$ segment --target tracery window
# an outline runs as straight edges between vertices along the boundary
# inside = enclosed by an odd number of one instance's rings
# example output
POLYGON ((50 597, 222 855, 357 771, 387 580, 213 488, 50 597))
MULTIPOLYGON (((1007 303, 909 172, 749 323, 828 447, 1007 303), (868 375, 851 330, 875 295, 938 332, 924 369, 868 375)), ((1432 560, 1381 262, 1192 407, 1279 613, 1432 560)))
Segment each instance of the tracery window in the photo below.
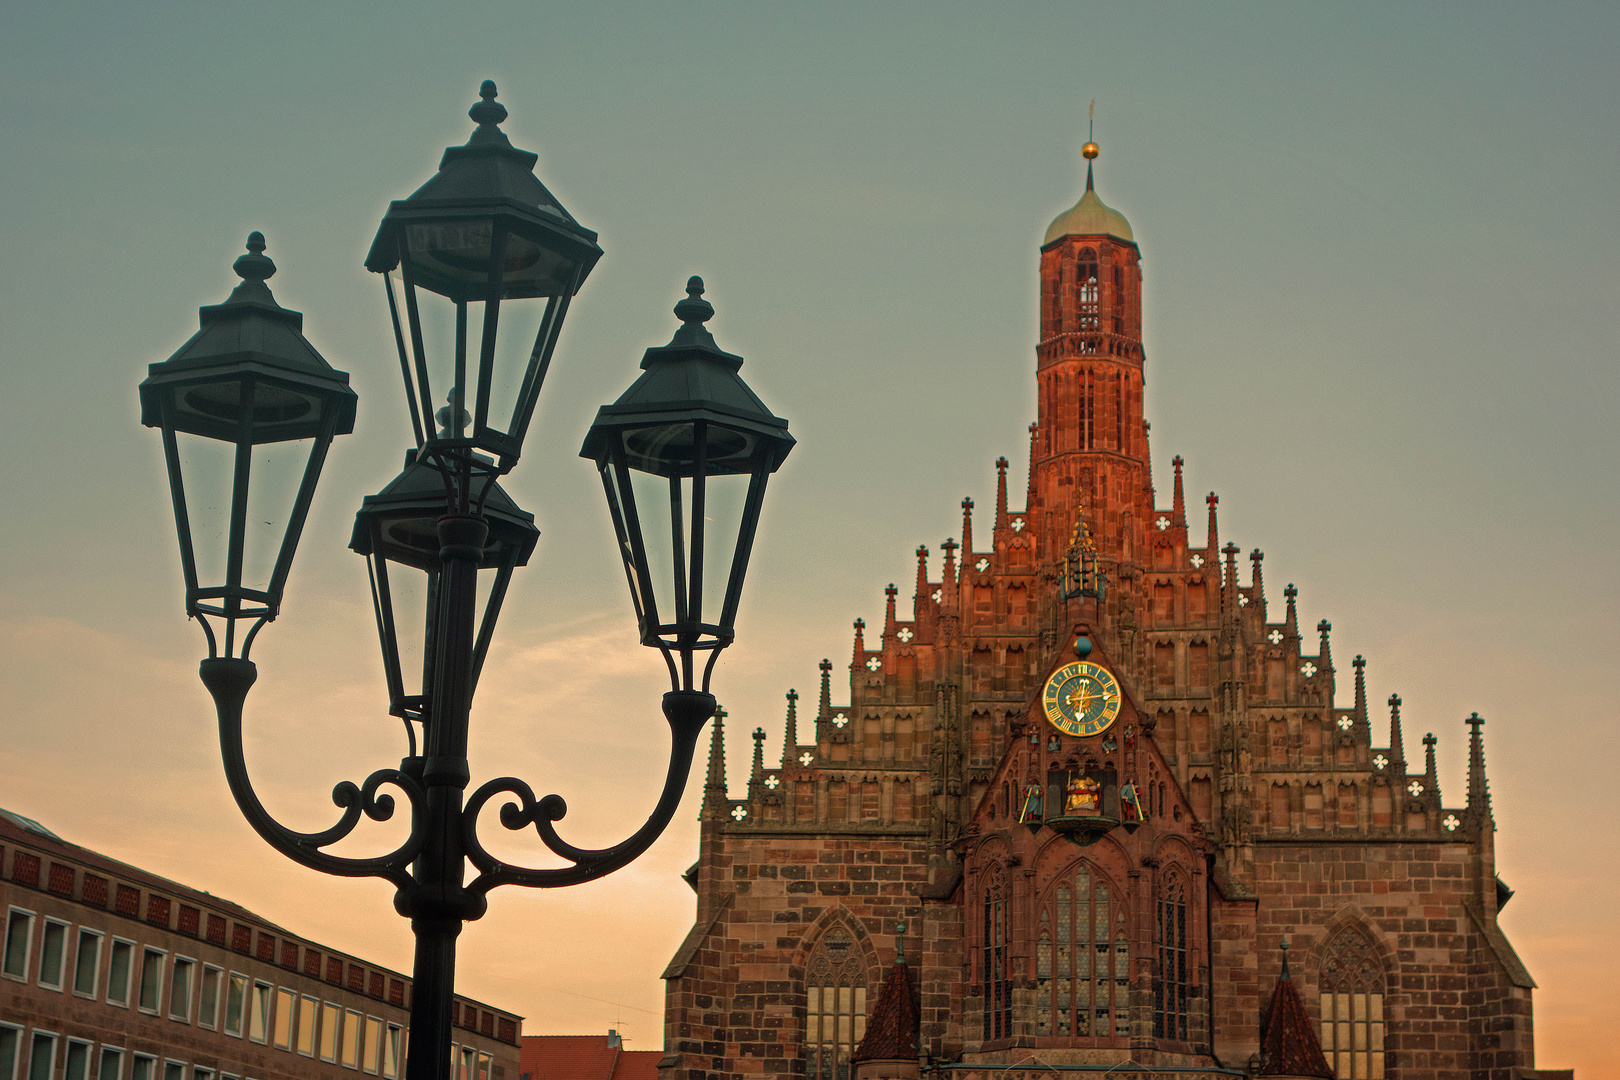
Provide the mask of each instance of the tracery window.
POLYGON ((1169 876, 1159 896, 1156 910, 1158 961, 1154 987, 1154 1036, 1158 1038, 1186 1041, 1188 1037, 1188 963, 1186 890, 1179 877, 1169 876))
POLYGON ((1319 983, 1321 1011, 1321 1047, 1340 1080, 1383 1080, 1385 1073, 1384 971, 1371 940, 1357 928, 1344 927, 1325 945, 1319 983))
POLYGON ((1081 862, 1069 879, 1060 882, 1051 892, 1039 918, 1037 954, 1037 989, 1036 1034, 1064 1037, 1103 1037, 1127 1035, 1129 962, 1124 903, 1114 899, 1106 878, 1081 862))
POLYGON ((1099 289, 1097 256, 1095 250, 1088 247, 1079 252, 1077 268, 1077 297, 1078 327, 1081 331, 1098 330, 1098 305, 1099 289))
POLYGON ((983 902, 983 931, 980 974, 983 980, 984 1014, 984 1040, 1007 1038, 1011 1033, 1011 977, 1009 967, 1011 942, 1009 905, 1004 884, 997 878, 987 887, 983 902))
POLYGON ((806 1080, 851 1080, 851 1054, 864 1036, 866 1019, 866 970, 849 932, 840 926, 827 932, 817 945, 806 968, 806 1080))

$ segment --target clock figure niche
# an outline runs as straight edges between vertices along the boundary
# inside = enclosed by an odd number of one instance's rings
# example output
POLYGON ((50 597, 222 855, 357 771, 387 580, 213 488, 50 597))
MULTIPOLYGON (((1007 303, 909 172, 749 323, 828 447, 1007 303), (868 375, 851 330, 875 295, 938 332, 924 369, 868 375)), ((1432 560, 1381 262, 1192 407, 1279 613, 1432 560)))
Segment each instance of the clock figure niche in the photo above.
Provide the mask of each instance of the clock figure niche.
POLYGON ((1116 769, 1095 767, 1085 768, 1072 761, 1062 766, 1054 762, 1047 772, 1045 807, 1045 824, 1077 843, 1088 844, 1121 823, 1120 793, 1116 769))

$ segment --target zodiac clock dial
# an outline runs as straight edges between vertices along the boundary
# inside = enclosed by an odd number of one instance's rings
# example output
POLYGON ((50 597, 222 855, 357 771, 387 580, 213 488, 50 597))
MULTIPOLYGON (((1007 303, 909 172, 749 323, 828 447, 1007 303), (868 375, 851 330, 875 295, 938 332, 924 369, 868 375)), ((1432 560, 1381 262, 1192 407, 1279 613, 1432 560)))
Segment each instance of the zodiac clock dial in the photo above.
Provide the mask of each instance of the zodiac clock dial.
POLYGON ((1106 730, 1118 716, 1121 700, 1119 684, 1106 669, 1094 663, 1081 661, 1068 663, 1054 671, 1043 688, 1042 703, 1046 717, 1053 726, 1068 735, 1080 737, 1094 735, 1106 730))

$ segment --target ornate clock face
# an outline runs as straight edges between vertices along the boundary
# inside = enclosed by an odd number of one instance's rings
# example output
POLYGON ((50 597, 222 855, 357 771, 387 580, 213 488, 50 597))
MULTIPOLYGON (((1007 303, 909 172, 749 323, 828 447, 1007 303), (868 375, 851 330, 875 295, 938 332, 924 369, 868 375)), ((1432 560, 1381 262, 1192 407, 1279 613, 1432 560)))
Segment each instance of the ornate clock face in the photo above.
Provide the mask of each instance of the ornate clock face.
POLYGON ((1043 708, 1048 721, 1059 730, 1072 736, 1091 736, 1106 730, 1116 719, 1120 710, 1121 695, 1118 683, 1106 669, 1094 663, 1081 661, 1068 663, 1054 671, 1045 684, 1042 697, 1043 708))

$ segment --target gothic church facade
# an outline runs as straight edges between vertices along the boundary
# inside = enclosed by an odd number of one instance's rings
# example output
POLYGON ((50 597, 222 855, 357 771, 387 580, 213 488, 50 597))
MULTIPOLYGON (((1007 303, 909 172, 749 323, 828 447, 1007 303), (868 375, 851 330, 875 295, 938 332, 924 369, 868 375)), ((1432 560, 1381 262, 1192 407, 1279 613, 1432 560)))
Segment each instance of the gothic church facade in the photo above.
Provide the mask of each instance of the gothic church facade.
POLYGON ((1302 633, 1293 586, 1268 594, 1261 555, 1220 540, 1213 492, 1200 536, 1189 519, 1177 457, 1169 506, 1156 505, 1144 412, 1140 252, 1128 221, 1096 196, 1089 164, 1085 196, 1051 224, 1040 252, 1038 404, 1021 507, 1008 489, 1008 461, 998 460, 996 504, 987 515, 964 499, 960 542, 946 540, 936 563, 919 547, 909 618, 890 584, 881 627, 855 622, 846 696, 822 661, 819 699, 804 709, 790 690, 780 760, 767 762, 758 729, 744 794, 731 797, 717 717, 701 816, 695 925, 668 968, 663 1080, 853 1080, 882 986, 911 985, 910 1030, 884 1032, 899 1077, 934 1072, 933 1080, 1035 1080, 1058 1071, 1198 1077, 1275 1073, 1265 1040, 1308 1040, 1338 1078, 1533 1077, 1531 979, 1497 925, 1510 892, 1494 872, 1492 816, 1478 716, 1469 718, 1470 760, 1466 798, 1444 800, 1436 777, 1434 736, 1409 760, 1398 697, 1375 719, 1357 656, 1350 704, 1340 704, 1328 622, 1302 633), (1116 686, 1108 723, 1064 727, 1049 720, 1048 680, 1079 662, 1116 686), (1302 1032, 1266 1031, 1283 973, 1304 1003, 1302 1032))

